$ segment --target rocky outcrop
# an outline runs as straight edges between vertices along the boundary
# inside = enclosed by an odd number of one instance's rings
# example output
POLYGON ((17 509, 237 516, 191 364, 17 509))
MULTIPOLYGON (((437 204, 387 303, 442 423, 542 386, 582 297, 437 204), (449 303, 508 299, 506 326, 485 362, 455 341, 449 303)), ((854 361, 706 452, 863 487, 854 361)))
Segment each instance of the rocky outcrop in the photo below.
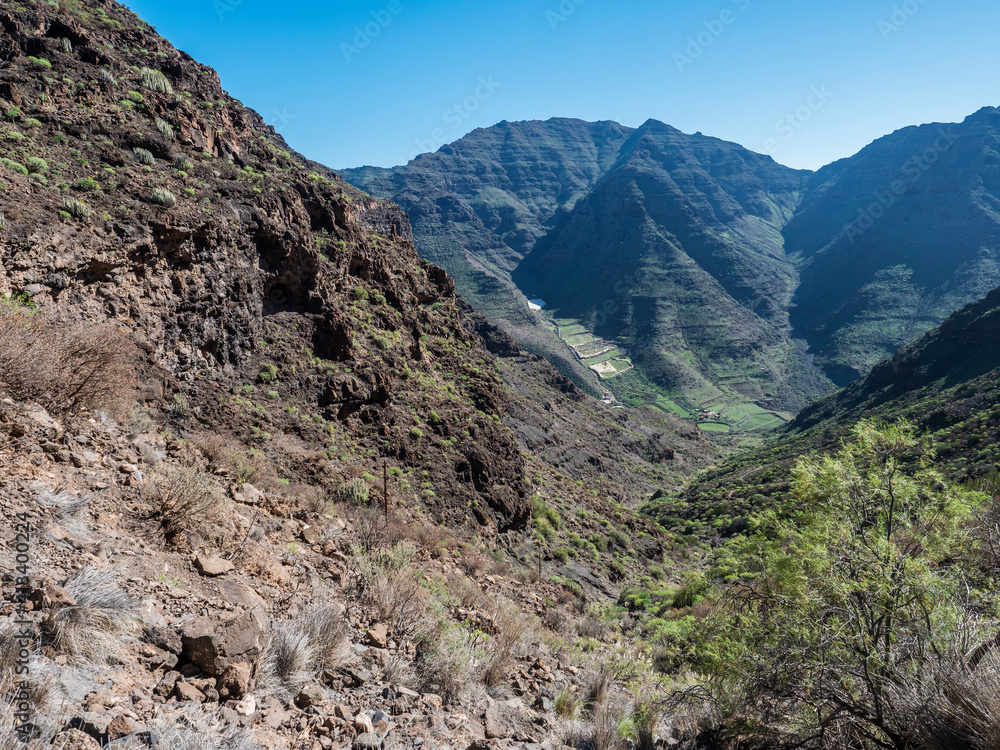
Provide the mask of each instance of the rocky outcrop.
MULTIPOLYGON (((434 487, 423 499, 439 520, 464 522, 466 514, 494 529, 522 529, 528 514, 523 461, 509 432, 497 423, 504 407, 488 357, 464 330, 452 281, 443 270, 419 261, 406 215, 394 204, 365 195, 326 169, 295 154, 261 117, 225 95, 214 72, 193 61, 112 2, 88 0, 62 12, 42 3, 29 3, 26 10, 0 10, 5 58, 17 64, 0 69, 0 103, 19 139, 0 169, 5 189, 24 198, 4 208, 5 226, 0 232, 0 296, 14 296, 68 320, 112 323, 140 343, 142 396, 149 408, 166 407, 177 397, 197 408, 198 415, 174 411, 177 431, 195 431, 208 420, 257 439, 312 431, 306 441, 323 446, 333 422, 356 444, 402 466, 433 473, 434 487), (280 367, 284 384, 263 389, 281 391, 286 403, 259 408, 252 427, 224 403, 234 387, 263 382, 258 376, 264 366, 280 367), (488 481, 471 482, 457 466, 475 455, 496 456, 488 481), (433 411, 453 427, 445 439, 418 439, 425 415, 433 411), (303 425, 291 408, 319 419, 303 425)), ((300 459, 294 464, 307 474, 316 470, 300 459)))

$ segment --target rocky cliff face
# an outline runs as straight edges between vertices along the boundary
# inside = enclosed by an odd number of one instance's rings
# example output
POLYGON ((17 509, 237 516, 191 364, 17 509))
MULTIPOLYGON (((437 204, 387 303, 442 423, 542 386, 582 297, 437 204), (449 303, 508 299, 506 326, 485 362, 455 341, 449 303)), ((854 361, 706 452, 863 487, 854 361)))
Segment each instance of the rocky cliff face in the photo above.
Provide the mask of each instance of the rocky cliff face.
MULTIPOLYGON (((94 0, 58 11, 40 2, 0 10, 0 109, 4 113, 0 245, 0 294, 22 296, 36 306, 78 319, 114 322, 144 345, 143 374, 152 392, 182 398, 192 407, 185 430, 210 421, 292 456, 285 443, 316 443, 337 463, 347 436, 357 448, 347 460, 374 464, 379 456, 426 473, 435 488, 422 497, 440 519, 473 521, 497 529, 520 529, 528 517, 522 460, 512 436, 500 423, 506 404, 486 355, 464 329, 455 307, 455 286, 443 271, 418 261, 407 219, 395 205, 369 197, 291 151, 267 124, 223 92, 215 73, 176 50, 119 5, 94 0), (256 434, 240 418, 234 388, 256 384, 263 366, 275 366, 275 401, 253 404, 256 434)), ((316 470, 298 459, 296 471, 316 470)))

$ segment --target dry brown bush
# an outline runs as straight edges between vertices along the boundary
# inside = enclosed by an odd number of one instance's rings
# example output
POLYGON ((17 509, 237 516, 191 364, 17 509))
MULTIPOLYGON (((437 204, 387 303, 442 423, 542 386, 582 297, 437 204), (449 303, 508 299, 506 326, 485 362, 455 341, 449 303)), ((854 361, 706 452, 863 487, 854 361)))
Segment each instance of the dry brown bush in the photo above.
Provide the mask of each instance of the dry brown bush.
POLYGON ((483 682, 488 687, 493 687, 507 678, 517 648, 520 644, 524 635, 526 626, 521 614, 511 602, 504 600, 498 600, 491 618, 491 636, 488 646, 490 657, 483 672, 483 682))
POLYGON ((0 382, 16 399, 37 401, 54 413, 66 413, 80 410, 103 411, 116 418, 126 415, 136 395, 138 350, 134 342, 111 324, 88 325, 67 323, 41 313, 35 314, 9 301, 0 301, 0 382))
POLYGON ((356 571, 360 597, 371 609, 378 621, 386 623, 394 633, 406 638, 422 632, 426 627, 429 605, 428 595, 423 589, 410 565, 415 550, 409 543, 401 543, 393 546, 366 550, 355 546, 352 562, 356 571))
POLYGON ((450 590, 456 597, 463 608, 468 609, 474 609, 488 602, 481 587, 475 582, 466 577, 459 574, 455 574, 448 577, 448 585, 450 590))
POLYGON ((478 576, 484 573, 490 565, 492 560, 484 555, 471 545, 466 544, 462 546, 461 553, 457 561, 457 566, 469 576, 478 576))
POLYGON ((171 537, 184 531, 201 529, 219 518, 224 500, 221 492, 206 474, 193 464, 176 464, 160 467, 152 480, 145 485, 144 493, 153 506, 153 511, 160 521, 166 534, 171 537))

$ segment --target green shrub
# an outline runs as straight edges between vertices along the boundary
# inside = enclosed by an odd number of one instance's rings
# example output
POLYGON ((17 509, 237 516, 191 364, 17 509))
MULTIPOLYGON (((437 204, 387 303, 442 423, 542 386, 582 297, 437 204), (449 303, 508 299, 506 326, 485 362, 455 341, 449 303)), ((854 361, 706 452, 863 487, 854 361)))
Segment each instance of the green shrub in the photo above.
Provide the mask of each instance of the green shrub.
POLYGON ((167 95, 172 95, 174 92, 171 84, 165 75, 159 70, 143 67, 140 72, 140 79, 143 86, 153 91, 167 95))
POLYGON ((35 67, 39 69, 49 70, 52 69, 52 65, 50 61, 44 58, 29 56, 28 59, 33 65, 35 67))
POLYGON ((99 72, 99 77, 101 81, 107 84, 112 86, 116 86, 117 84, 116 80, 113 74, 110 70, 106 68, 102 68, 99 72))
POLYGON ((22 175, 28 175, 28 170, 24 165, 5 157, 0 157, 0 164, 22 175))
POLYGON ((561 528, 561 517, 557 511, 547 506, 544 500, 540 496, 536 495, 532 498, 533 512, 535 519, 543 518, 550 524, 552 528, 557 530, 561 528))
POLYGON ((626 533, 619 529, 613 527, 609 529, 608 536, 614 544, 624 550, 629 549, 629 539, 626 533))
POLYGON ((674 593, 673 600, 673 606, 679 609, 691 607, 703 600, 709 588, 709 583, 706 577, 700 574, 689 574, 689 575, 684 585, 674 593))
POLYGON ((261 368, 258 377, 261 382, 269 383, 278 380, 278 369, 274 364, 266 363, 261 368))
POLYGON ((39 174, 47 173, 49 166, 46 160, 40 157, 33 156, 28 158, 27 163, 27 168, 30 173, 39 174))
POLYGON ((359 477, 344 482, 337 491, 338 500, 356 505, 364 505, 369 501, 370 489, 368 482, 364 479, 359 477))
POLYGON ((80 189, 90 192, 92 192, 100 190, 100 184, 96 180, 89 178, 83 178, 78 180, 77 184, 80 189))
POLYGON ((133 153, 137 161, 142 164, 149 166, 155 165, 155 158, 149 150, 143 148, 137 147, 133 149, 133 153))
POLYGON ((606 551, 608 546, 607 539, 603 535, 595 533, 590 536, 589 539, 590 543, 595 547, 595 549, 601 552, 606 551))
POLYGON ((560 547, 553 550, 552 554, 554 559, 563 564, 567 563, 571 555, 570 549, 566 547, 560 547))
POLYGON ((173 193, 168 190, 161 188, 155 188, 152 192, 152 198, 153 202, 170 209, 176 204, 176 198, 173 193))
POLYGON ((545 541, 549 541, 555 536, 555 531, 549 521, 544 517, 536 517, 534 521, 534 527, 537 534, 545 541))
POLYGON ((38 119, 34 118, 25 118, 21 123, 23 127, 28 128, 34 128, 41 127, 42 123, 38 119))
POLYGON ((90 207, 82 201, 73 197, 69 197, 65 199, 63 204, 66 211, 72 216, 83 221, 90 221, 92 214, 90 207))
POLYGON ((155 120, 155 126, 160 133, 169 138, 174 138, 174 130, 172 125, 166 121, 158 117, 155 120))
POLYGON ((356 300, 361 301, 367 301, 369 297, 368 291, 361 287, 356 287, 354 291, 354 296, 356 300))
POLYGON ((5 215, 1 212, 0 213, 0 231, 5 230, 6 228, 6 219, 5 215))

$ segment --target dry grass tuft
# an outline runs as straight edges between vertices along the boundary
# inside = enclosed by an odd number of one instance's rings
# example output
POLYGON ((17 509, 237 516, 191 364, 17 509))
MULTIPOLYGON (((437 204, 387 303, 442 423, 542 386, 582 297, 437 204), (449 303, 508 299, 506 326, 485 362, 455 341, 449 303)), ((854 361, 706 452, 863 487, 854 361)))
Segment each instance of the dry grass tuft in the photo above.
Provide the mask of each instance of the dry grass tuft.
POLYGON ((124 646, 134 638, 137 628, 132 600, 115 584, 113 571, 86 567, 67 580, 64 587, 74 597, 76 604, 54 608, 42 623, 43 636, 57 652, 64 654, 82 663, 104 664, 122 652, 124 646))
POLYGON ((356 570, 361 599, 373 610, 377 620, 386 623, 395 634, 405 637, 412 637, 425 629, 429 604, 427 596, 409 566, 415 552, 413 546, 407 543, 400 543, 390 548, 367 552, 356 548, 352 559, 356 570))
POLYGON ((317 654, 309 636, 291 623, 281 623, 274 626, 256 662, 255 669, 258 690, 286 701, 291 700, 313 680, 316 675, 317 654))
POLYGON ((899 691, 896 704, 903 716, 902 725, 911 727, 913 747, 923 750, 993 750, 1000 747, 1000 654, 992 649, 974 669, 957 663, 939 665, 922 680, 899 691))
MULTIPOLYGON (((40 726, 50 724, 54 696, 56 687, 51 677, 39 670, 30 657, 28 663, 29 671, 27 675, 18 674, 19 662, 23 647, 33 653, 36 640, 34 633, 27 639, 23 638, 19 627, 11 619, 5 619, 0 624, 0 703, 6 707, 13 705, 16 710, 26 710, 31 717, 32 722, 40 726), (25 689, 21 691, 22 681, 25 689)), ((0 747, 8 746, 0 743, 0 747)))
POLYGON ((344 664, 350 655, 349 631, 343 610, 330 604, 321 604, 307 612, 303 618, 305 633, 309 638, 315 652, 317 670, 335 670, 344 664))
POLYGON ((417 669, 420 688, 426 692, 432 692, 440 695, 445 702, 454 703, 459 702, 472 683, 473 652, 468 642, 467 634, 460 629, 447 627, 444 623, 439 623, 437 627, 423 635, 418 646, 418 657, 415 665, 417 669))
POLYGON ((346 662, 350 654, 347 624, 342 610, 327 604, 321 604, 306 612, 300 619, 301 625, 281 623, 275 625, 254 667, 259 691, 286 700, 292 700, 306 686, 317 679, 323 670, 335 670, 346 662))
POLYGON ((230 726, 223 723, 217 715, 202 715, 193 710, 155 719, 149 724, 148 743, 145 738, 146 733, 135 735, 110 743, 105 750, 264 750, 263 746, 257 742, 251 729, 230 726))
POLYGON ((38 507, 44 510, 47 521, 45 531, 51 535, 53 526, 58 526, 74 536, 86 541, 91 540, 90 527, 90 495, 79 496, 62 486, 51 489, 39 483, 32 487, 38 507))

